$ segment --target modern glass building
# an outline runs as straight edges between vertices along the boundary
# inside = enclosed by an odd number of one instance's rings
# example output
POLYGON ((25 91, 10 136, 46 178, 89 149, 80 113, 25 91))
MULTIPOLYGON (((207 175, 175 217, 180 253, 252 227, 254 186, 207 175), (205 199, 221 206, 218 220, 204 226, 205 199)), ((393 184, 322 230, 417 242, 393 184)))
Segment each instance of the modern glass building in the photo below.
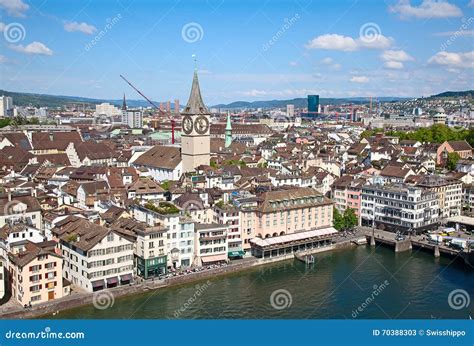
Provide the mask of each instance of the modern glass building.
POLYGON ((308 95, 307 100, 308 98, 308 113, 317 113, 319 108, 319 95, 308 95))

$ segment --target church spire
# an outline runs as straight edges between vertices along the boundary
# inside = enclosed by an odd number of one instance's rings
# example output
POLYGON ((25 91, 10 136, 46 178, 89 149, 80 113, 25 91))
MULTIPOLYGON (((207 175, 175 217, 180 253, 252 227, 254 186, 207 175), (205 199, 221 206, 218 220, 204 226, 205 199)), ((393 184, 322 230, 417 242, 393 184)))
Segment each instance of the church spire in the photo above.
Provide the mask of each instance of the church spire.
POLYGON ((194 73, 191 91, 189 99, 187 104, 182 114, 198 115, 203 114, 210 114, 202 99, 199 83, 196 64, 195 66, 194 73))
POLYGON ((127 110, 126 100, 125 96, 125 92, 123 95, 123 99, 122 110, 127 110))
POLYGON ((231 122, 230 111, 228 111, 227 116, 226 126, 225 131, 225 146, 226 148, 230 146, 232 142, 232 127, 231 122))

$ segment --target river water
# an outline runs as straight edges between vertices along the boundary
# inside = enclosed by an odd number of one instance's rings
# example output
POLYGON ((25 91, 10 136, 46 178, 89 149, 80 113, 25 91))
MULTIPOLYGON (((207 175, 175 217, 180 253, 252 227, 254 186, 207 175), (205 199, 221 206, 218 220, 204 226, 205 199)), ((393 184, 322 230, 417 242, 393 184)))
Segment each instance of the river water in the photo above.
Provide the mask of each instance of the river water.
POLYGON ((115 299, 112 307, 107 304, 99 309, 92 305, 61 312, 54 318, 117 319, 231 319, 237 318, 252 319, 274 318, 309 319, 431 319, 448 318, 468 319, 473 313, 474 301, 467 306, 467 300, 474 300, 474 271, 460 260, 454 261, 450 258, 434 258, 431 253, 415 250, 403 253, 394 253, 393 249, 380 246, 375 249, 361 246, 357 248, 318 254, 314 265, 308 266, 295 260, 285 261, 203 281, 153 291, 138 295, 115 299))

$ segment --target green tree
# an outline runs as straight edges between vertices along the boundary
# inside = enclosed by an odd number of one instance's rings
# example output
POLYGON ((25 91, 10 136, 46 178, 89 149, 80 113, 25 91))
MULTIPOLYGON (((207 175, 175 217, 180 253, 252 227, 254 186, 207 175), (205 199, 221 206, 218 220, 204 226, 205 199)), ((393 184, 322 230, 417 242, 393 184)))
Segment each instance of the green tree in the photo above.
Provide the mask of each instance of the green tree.
POLYGON ((333 227, 338 231, 343 229, 344 225, 344 221, 343 217, 337 208, 334 207, 333 210, 333 227))
POLYGON ((447 169, 451 170, 451 171, 455 169, 458 162, 460 158, 460 156, 458 153, 454 152, 450 153, 448 153, 446 165, 447 169))
POLYGON ((348 208, 344 211, 343 218, 344 229, 349 229, 355 227, 358 223, 358 219, 353 208, 348 208))

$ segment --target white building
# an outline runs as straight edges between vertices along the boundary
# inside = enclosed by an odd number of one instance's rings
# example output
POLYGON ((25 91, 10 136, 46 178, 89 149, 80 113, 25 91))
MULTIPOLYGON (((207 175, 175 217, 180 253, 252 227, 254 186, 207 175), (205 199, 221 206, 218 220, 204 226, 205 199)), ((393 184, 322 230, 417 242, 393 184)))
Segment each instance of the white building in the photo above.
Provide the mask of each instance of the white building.
POLYGON ((214 223, 212 224, 195 224, 196 233, 195 234, 195 239, 196 253, 195 264, 199 266, 222 262, 226 262, 228 258, 227 226, 214 223))
POLYGON ((169 202, 160 202, 153 210, 145 206, 135 205, 131 206, 131 210, 135 219, 139 221, 144 222, 151 226, 161 224, 168 228, 167 237, 167 255, 168 267, 175 268, 188 267, 193 264, 194 254, 194 224, 192 220, 182 216, 178 208, 169 202))
POLYGON ((131 128, 142 128, 143 126, 143 113, 141 110, 135 109, 129 109, 125 110, 122 110, 122 124, 126 125, 131 128))
POLYGON ((439 206, 437 193, 403 184, 397 184, 395 185, 367 185, 362 188, 361 203, 361 222, 363 226, 374 226, 391 231, 410 231, 416 233, 421 233, 422 231, 436 227, 439 220, 439 206))
POLYGON ((163 146, 157 145, 142 154, 132 162, 132 165, 137 168, 146 168, 148 171, 150 176, 156 181, 160 182, 168 180, 179 180, 180 177, 183 171, 183 166, 180 148, 163 146))
POLYGON ((108 103, 104 103, 96 105, 96 112, 95 110, 96 115, 105 115, 110 117, 117 116, 121 114, 121 111, 116 107, 115 106, 108 103))
POLYGON ((286 107, 286 113, 287 117, 291 119, 292 118, 294 117, 294 105, 292 104, 288 104, 286 107))
POLYGON ((82 218, 74 217, 69 217, 55 227, 52 231, 53 237, 58 243, 58 252, 64 257, 64 277, 75 285, 80 287, 89 292, 128 284, 133 281, 134 265, 134 243, 125 237, 113 230, 100 226, 82 218))
POLYGON ((13 116, 13 101, 12 97, 6 96, 0 96, 0 117, 4 117, 13 116))

